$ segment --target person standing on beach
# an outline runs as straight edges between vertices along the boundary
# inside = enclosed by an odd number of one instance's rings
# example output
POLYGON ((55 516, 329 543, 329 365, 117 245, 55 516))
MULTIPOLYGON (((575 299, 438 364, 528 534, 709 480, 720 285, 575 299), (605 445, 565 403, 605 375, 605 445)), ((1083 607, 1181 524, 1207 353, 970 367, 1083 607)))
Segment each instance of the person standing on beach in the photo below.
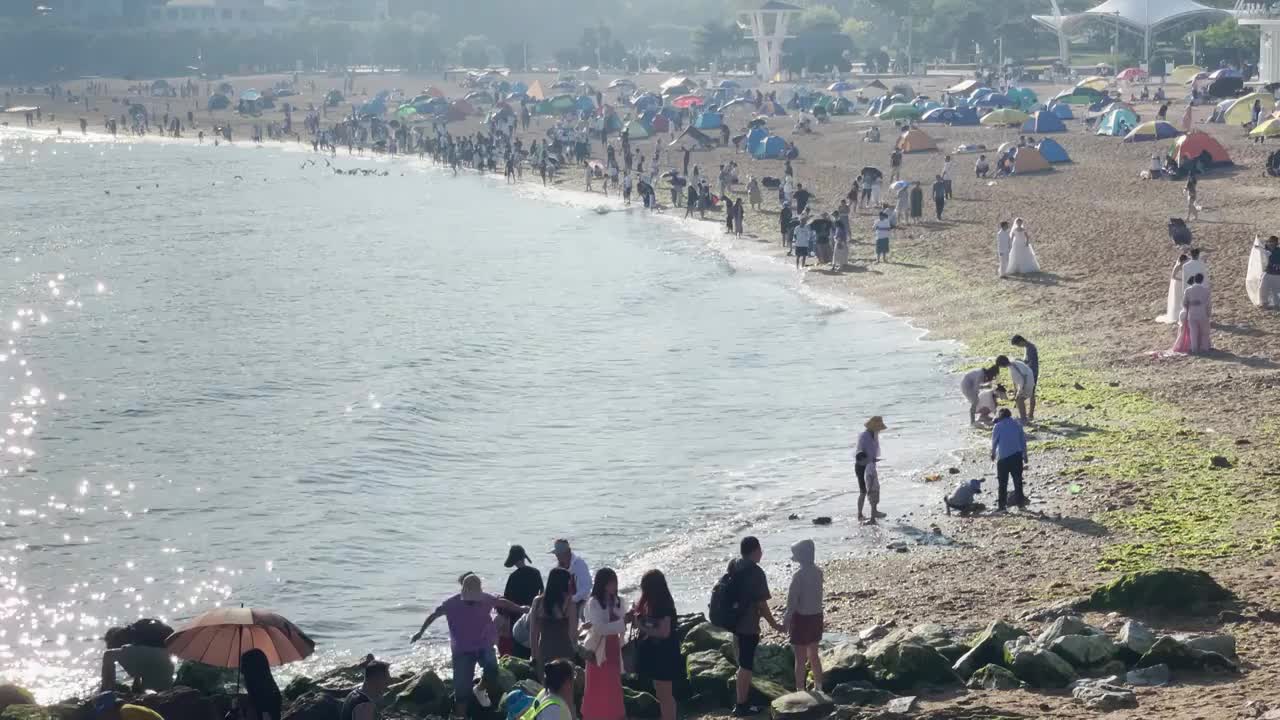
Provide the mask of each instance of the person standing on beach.
POLYGON ((496 651, 497 631, 492 614, 495 609, 516 614, 523 614, 527 608, 483 592, 481 577, 472 573, 465 573, 460 579, 461 591, 447 599, 427 617, 419 631, 412 636, 411 643, 417 643, 432 623, 441 617, 445 617, 448 624, 452 657, 453 687, 455 700, 454 713, 456 717, 465 717, 468 703, 473 696, 482 707, 488 707, 500 689, 495 684, 498 668, 496 651), (482 678, 479 684, 474 683, 475 667, 481 666, 482 678))
POLYGON ((738 669, 736 675, 734 717, 745 717, 760 714, 763 708, 749 705, 752 679, 754 671, 756 651, 760 641, 760 622, 763 618, 774 630, 783 631, 782 626, 776 621, 768 604, 771 596, 766 575, 760 565, 763 555, 760 541, 751 535, 742 539, 740 543, 740 558, 730 563, 727 573, 734 578, 733 590, 741 613, 734 631, 736 658, 738 669))
POLYGON ((566 539, 558 539, 554 542, 552 553, 556 559, 557 566, 570 572, 573 582, 573 600, 576 604, 572 637, 577 637, 577 622, 581 618, 587 598, 589 597, 593 581, 592 575, 587 563, 583 558, 572 551, 570 544, 566 539))
POLYGON ((347 695, 340 709, 339 720, 375 720, 378 716, 377 705, 386 693, 391 682, 390 665, 386 662, 375 660, 371 654, 366 656, 359 666, 363 669, 363 683, 347 695))
POLYGON ((792 196, 797 213, 803 214, 805 211, 812 196, 810 192, 804 188, 803 184, 797 184, 796 189, 792 196))
MULTIPOLYGON (((1011 339, 1011 344, 1016 347, 1023 348, 1025 352, 1023 362, 1030 368, 1033 381, 1038 385, 1040 374, 1040 366, 1037 346, 1021 335, 1015 334, 1011 339)), ((1036 399, 1034 395, 1029 400, 1029 408, 1028 415, 1033 419, 1035 415, 1036 405, 1036 399)))
POLYGON ((932 186, 932 193, 935 206, 936 219, 941 222, 947 196, 945 183, 941 175, 937 175, 935 181, 932 186))
POLYGON ((1008 483, 1012 477, 1014 488, 1013 504, 1023 508, 1027 503, 1023 490, 1023 476, 1027 455, 1026 438, 1022 425, 1013 419, 1008 408, 1002 408, 999 412, 999 418, 992 428, 991 458, 997 465, 998 491, 998 511, 1006 511, 1008 483))
POLYGON ((963 395, 970 403, 969 412, 969 419, 971 427, 976 423, 979 400, 979 395, 983 385, 993 380, 998 372, 998 368, 979 367, 966 373, 962 378, 960 387, 963 395))
POLYGON ((790 205, 783 205, 780 210, 779 215, 779 220, 782 245, 788 249, 788 254, 791 254, 792 228, 793 213, 790 205))
POLYGON ((910 216, 913 223, 920 222, 923 216, 923 200, 924 196, 920 181, 915 181, 912 186, 910 197, 910 216))
POLYGON ((884 517, 883 513, 877 511, 880 495, 880 485, 878 479, 878 466, 880 447, 878 438, 880 433, 887 428, 882 417, 877 415, 870 418, 864 425, 864 431, 860 434, 855 451, 855 474, 859 484, 858 507, 858 521, 875 525, 877 517, 884 517), (868 520, 864 513, 864 505, 869 499, 871 512, 868 520))
POLYGON ((1024 424, 1030 421, 1034 421, 1034 413, 1028 413, 1028 404, 1034 407, 1036 388, 1036 376, 1028 365, 1021 360, 1011 359, 1004 355, 996 357, 996 368, 1008 368, 1014 389, 1014 399, 1019 411, 1020 422, 1024 424))
POLYGON ((545 589, 534 601, 529 611, 529 628, 533 665, 537 673, 548 662, 558 659, 572 659, 576 657, 575 636, 570 630, 576 630, 577 611, 571 588, 572 577, 568 570, 556 566, 549 572, 545 589))
MULTIPOLYGON (((544 588, 541 572, 529 564, 531 561, 522 545, 511 545, 503 567, 514 569, 508 577, 503 594, 505 599, 519 606, 529 607, 544 588)), ((499 635, 499 650, 502 655, 511 655, 524 659, 529 659, 531 650, 514 639, 510 630, 521 614, 509 613, 501 613, 507 621, 507 632, 499 635)))
POLYGON ((824 580, 822 571, 815 563, 815 546, 813 541, 806 539, 793 544, 791 548, 793 562, 798 564, 791 581, 783 623, 793 647, 795 687, 797 691, 803 691, 807 688, 806 680, 811 670, 815 689, 821 691, 824 683, 823 670, 819 653, 819 646, 823 633, 823 590, 824 580))
POLYGON ((744 215, 744 210, 742 198, 738 198, 734 203, 734 234, 740 237, 743 233, 744 215))
POLYGON ((889 253, 892 224, 886 212, 882 210, 873 226, 875 245, 876 262, 887 262, 889 253))
POLYGON ((673 683, 686 680, 685 665, 676 633, 677 614, 676 607, 664 575, 656 569, 645 572, 640 581, 641 596, 628 615, 638 634, 636 653, 637 675, 653 683, 661 711, 661 720, 676 720, 676 706, 673 690, 673 683))
POLYGON ((910 185, 903 183, 896 191, 896 216, 899 224, 905 225, 908 224, 910 200, 910 185))
POLYGON ((1007 276, 1009 262, 1009 258, 1012 248, 1012 238, 1009 227, 1008 221, 1001 221, 999 227, 996 237, 998 258, 998 277, 1003 278, 1007 276))
POLYGON ((687 219, 692 217, 694 209, 698 206, 699 199, 698 194, 698 189, 696 184, 689 182, 687 189, 686 215, 684 217, 687 219))
POLYGON ((615 572, 608 567, 597 571, 585 611, 585 620, 589 627, 584 647, 587 651, 585 689, 581 710, 582 720, 626 720, 626 711, 623 702, 621 644, 621 637, 626 631, 626 617, 617 593, 618 580, 615 572))
POLYGON ((946 155, 944 161, 940 177, 944 183, 945 191, 945 199, 952 199, 952 175, 951 175, 953 163, 951 155, 946 155))
POLYGON ((890 157, 890 182, 894 183, 900 180, 901 176, 901 170, 903 159, 903 155, 902 151, 899 147, 895 147, 890 157))
POLYGON ((762 204, 762 194, 759 182, 752 176, 748 178, 747 188, 749 203, 753 211, 759 211, 762 204))
POLYGON ((1186 322, 1189 332, 1189 352, 1196 354, 1208 353, 1212 348, 1210 338, 1211 318, 1209 310, 1210 292, 1201 273, 1190 278, 1189 283, 1183 294, 1183 306, 1186 312, 1186 322))
POLYGON ((1198 220, 1199 207, 1197 203, 1198 197, 1198 180, 1194 168, 1189 174, 1184 190, 1187 203, 1187 207, 1186 212, 1188 221, 1193 220, 1198 220))
POLYGON ((792 240, 795 259, 797 269, 807 266, 807 261, 814 239, 814 232, 807 223, 802 222, 796 226, 792 232, 792 240))

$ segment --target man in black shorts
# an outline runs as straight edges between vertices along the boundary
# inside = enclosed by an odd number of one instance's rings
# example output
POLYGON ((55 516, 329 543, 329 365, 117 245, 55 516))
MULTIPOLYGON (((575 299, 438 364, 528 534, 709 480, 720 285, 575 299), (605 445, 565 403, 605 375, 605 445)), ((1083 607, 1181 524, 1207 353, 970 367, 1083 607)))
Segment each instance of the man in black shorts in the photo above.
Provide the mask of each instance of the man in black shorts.
POLYGON ((736 701, 733 713, 737 718, 761 713, 763 708, 750 706, 749 701, 756 650, 760 641, 760 619, 765 619, 775 630, 782 631, 782 627, 774 617, 768 603, 771 596, 766 576, 759 564, 762 558, 762 548, 757 537, 749 536, 740 541, 740 558, 732 562, 729 570, 734 576, 734 586, 741 613, 734 635, 738 669, 736 677, 736 701))

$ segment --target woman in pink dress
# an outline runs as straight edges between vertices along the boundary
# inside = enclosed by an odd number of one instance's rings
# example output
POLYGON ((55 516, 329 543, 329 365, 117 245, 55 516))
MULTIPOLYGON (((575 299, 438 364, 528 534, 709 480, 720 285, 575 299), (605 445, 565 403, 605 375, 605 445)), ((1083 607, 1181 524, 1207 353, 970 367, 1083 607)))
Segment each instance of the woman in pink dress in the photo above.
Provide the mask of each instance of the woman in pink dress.
POLYGON ((588 653, 586 665, 585 691, 581 711, 582 720, 626 720, 621 679, 622 668, 621 653, 621 638, 626 630, 625 614, 617 594, 618 581, 615 572, 608 568, 601 568, 596 573, 585 613, 585 621, 589 625, 585 648, 588 653))

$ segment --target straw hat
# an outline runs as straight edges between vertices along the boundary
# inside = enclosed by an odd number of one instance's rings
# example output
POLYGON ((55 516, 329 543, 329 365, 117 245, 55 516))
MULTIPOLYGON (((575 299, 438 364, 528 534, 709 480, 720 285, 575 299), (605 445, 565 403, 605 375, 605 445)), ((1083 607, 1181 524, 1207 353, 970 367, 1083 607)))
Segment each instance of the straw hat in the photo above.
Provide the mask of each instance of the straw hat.
POLYGON ((866 429, 872 432, 880 432, 887 429, 887 428, 882 417, 877 415, 870 418, 864 425, 866 429))

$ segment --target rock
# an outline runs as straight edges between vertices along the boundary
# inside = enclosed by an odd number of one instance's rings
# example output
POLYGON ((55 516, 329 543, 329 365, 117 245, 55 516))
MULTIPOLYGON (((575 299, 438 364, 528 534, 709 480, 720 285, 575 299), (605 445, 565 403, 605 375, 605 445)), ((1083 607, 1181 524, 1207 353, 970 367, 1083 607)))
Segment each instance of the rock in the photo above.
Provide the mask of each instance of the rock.
POLYGON ((357 663, 332 669, 316 677, 316 684, 327 689, 341 690, 345 692, 360 685, 363 681, 364 669, 361 664, 357 663))
POLYGON ((1082 391, 1086 389, 1083 385, 1078 382, 1077 382, 1073 384, 1073 389, 1078 391, 1082 391))
POLYGON ((627 718, 637 718, 642 719, 657 718, 661 716, 661 710, 658 700, 652 694, 624 689, 624 703, 627 718))
POLYGON ((793 513, 788 516, 788 520, 793 521, 801 519, 799 518, 801 517, 797 514, 793 513))
POLYGON ((451 704, 451 689, 434 671, 424 671, 414 677, 401 689, 392 702, 392 707, 405 712, 414 712, 424 715, 443 715, 450 711, 451 704))
POLYGON ((917 699, 914 695, 892 699, 886 706, 886 710, 891 713, 905 714, 913 712, 916 707, 917 699))
POLYGON ((852 682, 850 683, 842 683, 834 687, 830 694, 833 700, 840 705, 882 705, 894 698, 893 694, 887 691, 873 687, 870 683, 862 682, 852 682))
POLYGON ((1048 647, 1058 638, 1069 635, 1086 636, 1100 634, 1098 630, 1087 625, 1078 616, 1063 616, 1058 618, 1038 636, 1037 641, 1041 646, 1048 647))
POLYGON ((515 687, 520 680, 511 670, 500 665, 494 680, 499 696, 504 695, 515 687))
MULTIPOLYGON (((773 701, 790 693, 783 685, 760 677, 753 676, 751 685, 750 702, 755 705, 771 705, 773 701)), ((733 692, 736 678, 731 678, 726 685, 726 690, 733 692)))
POLYGON ((1077 678, 1072 665, 1056 654, 1039 647, 1028 636, 1012 641, 1006 642, 1004 646, 1004 665, 1012 670, 1016 677, 1035 688, 1064 688, 1077 678))
POLYGON ((1126 664, 1123 660, 1116 658, 1106 662, 1096 671, 1103 676, 1115 676, 1118 678, 1123 677, 1128 669, 1126 664))
POLYGON ((1005 668, 995 664, 987 664, 975 671, 971 676, 966 684, 969 689, 1001 690, 1011 690, 1020 688, 1024 685, 1012 672, 1005 668))
POLYGON ((952 663, 935 649, 929 646, 907 642, 882 646, 883 640, 867 652, 867 661, 877 685, 896 691, 905 690, 916 687, 958 684, 961 680, 952 669, 952 663))
POLYGON ((302 696, 288 706, 282 716, 282 720, 339 720, 343 701, 327 693, 320 691, 315 691, 302 696))
POLYGON ((1147 627, 1135 620, 1127 620, 1122 627, 1117 638, 1117 643, 1121 649, 1127 650, 1138 656, 1145 654, 1155 642, 1155 636, 1147 627))
POLYGON ((952 475, 957 475, 961 472, 959 468, 955 467, 952 467, 948 468, 948 473, 952 475))
POLYGON ((220 720, 230 708, 227 695, 209 696, 189 687, 175 687, 168 690, 134 699, 133 703, 152 709, 164 718, 181 718, 185 720, 220 720))
POLYGON ((282 698, 286 704, 317 688, 315 681, 308 677, 299 675, 292 679, 285 687, 282 691, 282 698))
POLYGON ((26 689, 14 684, 5 683, 7 684, 0 684, 0 711, 11 705, 35 704, 34 696, 26 689))
POLYGON ((691 693, 705 697, 719 705, 729 704, 733 696, 728 685, 733 682, 736 674, 736 666, 717 650, 707 650, 688 655, 686 662, 686 669, 691 693))
POLYGON ((0 720, 54 720, 53 716, 46 708, 33 704, 11 704, 5 708, 4 712, 0 712, 0 720))
POLYGON ((1094 590, 1090 597, 1090 607, 1095 610, 1104 611, 1114 610, 1123 612, 1154 609, 1187 614, 1203 613, 1211 605, 1232 599, 1232 595, 1205 572, 1179 568, 1141 571, 1125 574, 1110 583, 1094 590))
POLYGON ((970 649, 969 645, 956 640, 952 633, 940 624, 932 623, 924 623, 911 628, 907 636, 910 641, 932 647, 953 663, 970 649))
POLYGON ((1125 678, 1126 683, 1133 686, 1159 686, 1169 684, 1171 677, 1168 665, 1160 664, 1149 667, 1132 670, 1126 673, 1125 678))
POLYGON ((727 643, 732 643, 734 638, 732 633, 717 627, 708 622, 704 622, 695 626, 687 632, 681 645, 682 654, 686 656, 710 650, 718 650, 727 643))
POLYGON ((860 641, 869 643, 880 639, 888 635, 895 623, 884 623, 871 626, 864 629, 859 633, 858 637, 860 641))
POLYGON ((962 678, 968 678, 980 667, 990 664, 999 664, 1003 662, 1003 650, 1005 643, 1027 634, 1025 632, 1002 621, 994 621, 975 637, 972 643, 972 648, 954 663, 953 669, 962 678))
POLYGON ((833 521, 831 517, 827 516, 821 516, 812 519, 812 524, 820 526, 826 526, 831 525, 833 521))
POLYGON ((761 644, 756 651, 754 676, 782 686, 790 686, 794 681, 794 655, 791 645, 761 644))
POLYGON ((512 656, 504 656, 499 659, 499 667, 512 673, 515 677, 517 682, 527 680, 535 679, 535 673, 531 661, 525 659, 512 656))
POLYGON ((1088 605, 1089 596, 1078 596, 1064 599, 1047 606, 1029 611, 1020 616, 1020 620, 1038 622, 1047 622, 1063 616, 1074 614, 1088 605))
POLYGON ((1098 681, 1081 682, 1073 688, 1072 695, 1077 701, 1083 703, 1087 708, 1101 712, 1108 712, 1120 709, 1130 709, 1138 707, 1136 695, 1132 691, 1116 685, 1098 681))
POLYGON ((1206 671, 1221 671, 1234 672, 1237 668, 1232 661, 1216 653, 1197 650, 1189 647, 1172 637, 1162 635, 1153 645, 1137 662, 1138 668, 1145 668, 1163 664, 1174 670, 1180 670, 1201 672, 1206 671))
POLYGON ((55 720, 92 720, 93 711, 91 705, 81 705, 76 701, 65 701, 62 703, 49 706, 45 708, 55 720))
POLYGON ((195 689, 206 694, 215 694, 225 692, 227 686, 236 682, 236 675, 235 671, 191 661, 183 661, 178 667, 173 685, 186 687, 195 689))
POLYGON ((771 704, 771 717, 775 720, 816 720, 827 717, 835 708, 835 703, 832 698, 820 692, 812 691, 799 691, 784 695, 774 700, 771 704))
POLYGON ((869 681, 871 676, 864 656, 852 642, 845 642, 821 653, 821 659, 824 670, 824 690, 832 693, 837 686, 852 682, 862 682, 869 681))
POLYGON ((1222 624, 1243 623, 1251 620, 1252 618, 1236 611, 1225 610, 1218 614, 1218 622, 1222 624))
POLYGON ((1214 469, 1229 469, 1235 467, 1233 462, 1224 456, 1216 455, 1210 458, 1210 467, 1214 469))
POLYGON ((1096 667, 1112 659, 1116 653, 1116 646, 1111 639, 1103 635, 1065 635, 1055 639, 1049 649, 1065 659, 1077 668, 1084 669, 1096 667))
POLYGON ((1191 638, 1184 641, 1184 644, 1193 649, 1203 651, 1215 653, 1229 659, 1233 660, 1237 659, 1237 644, 1234 636, 1227 634, 1217 634, 1191 638))

